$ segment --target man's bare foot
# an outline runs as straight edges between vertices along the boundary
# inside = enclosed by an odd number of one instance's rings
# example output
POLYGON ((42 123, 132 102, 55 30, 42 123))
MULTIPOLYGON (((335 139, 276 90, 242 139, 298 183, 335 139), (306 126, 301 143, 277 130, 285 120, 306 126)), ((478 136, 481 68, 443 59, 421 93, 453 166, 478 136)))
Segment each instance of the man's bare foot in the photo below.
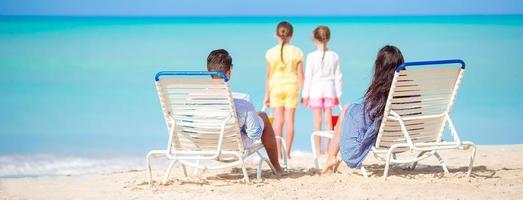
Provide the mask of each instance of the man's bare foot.
POLYGON ((290 174, 282 169, 279 170, 276 170, 275 175, 279 177, 284 177, 290 174))

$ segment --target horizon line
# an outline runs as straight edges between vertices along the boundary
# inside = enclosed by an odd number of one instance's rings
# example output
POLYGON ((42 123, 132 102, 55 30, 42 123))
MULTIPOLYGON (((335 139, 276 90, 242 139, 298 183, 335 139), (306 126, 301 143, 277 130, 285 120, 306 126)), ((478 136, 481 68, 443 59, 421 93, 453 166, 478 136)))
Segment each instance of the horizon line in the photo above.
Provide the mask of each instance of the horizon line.
POLYGON ((120 18, 132 17, 157 18, 161 17, 182 18, 215 18, 213 17, 222 18, 284 18, 288 17, 293 18, 305 18, 309 17, 314 18, 321 18, 344 17, 464 17, 468 16, 472 17, 483 16, 523 16, 523 13, 516 13, 512 14, 435 14, 423 15, 419 14, 405 15, 280 15, 276 16, 266 15, 19 15, 15 14, 15 15, 10 14, 8 15, 0 14, 0 17, 104 17, 111 18, 109 17, 120 18))

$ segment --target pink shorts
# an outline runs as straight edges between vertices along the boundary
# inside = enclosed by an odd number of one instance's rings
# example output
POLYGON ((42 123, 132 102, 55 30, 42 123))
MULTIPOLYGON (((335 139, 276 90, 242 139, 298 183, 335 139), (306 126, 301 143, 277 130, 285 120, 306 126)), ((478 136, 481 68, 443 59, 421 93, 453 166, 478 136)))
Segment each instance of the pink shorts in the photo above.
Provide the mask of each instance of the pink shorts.
POLYGON ((311 98, 310 100, 309 98, 309 103, 307 106, 308 108, 317 109, 333 109, 337 106, 335 98, 311 98))

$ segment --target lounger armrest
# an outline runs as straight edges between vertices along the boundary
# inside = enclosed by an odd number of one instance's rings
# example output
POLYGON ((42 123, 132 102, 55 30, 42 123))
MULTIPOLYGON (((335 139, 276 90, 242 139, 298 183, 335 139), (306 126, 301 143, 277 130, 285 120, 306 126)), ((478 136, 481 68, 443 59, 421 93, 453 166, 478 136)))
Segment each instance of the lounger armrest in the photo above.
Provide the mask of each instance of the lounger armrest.
POLYGON ((225 127, 228 122, 232 119, 232 115, 229 115, 223 122, 221 126, 220 134, 218 143, 218 147, 216 151, 216 154, 214 155, 216 158, 220 155, 223 141, 223 139, 225 132, 225 127))
MULTIPOLYGON (((225 133, 225 127, 228 122, 232 119, 232 115, 230 115, 223 121, 221 125, 219 138, 217 148, 214 154, 210 156, 204 156, 206 157, 201 159, 214 159, 218 158, 221 153, 222 149, 223 138, 225 133)), ((174 125, 170 128, 169 133, 169 137, 167 149, 168 155, 166 156, 170 157, 172 155, 176 155, 176 150, 172 145, 172 137, 174 136, 176 127, 174 118, 171 116, 169 116, 169 120, 174 125)))
POLYGON ((416 149, 416 148, 413 143, 409 134, 403 121, 403 120, 400 115, 392 110, 391 109, 390 114, 394 116, 394 119, 399 121, 403 135, 404 135, 405 139, 410 147, 412 148, 410 149, 416 149))
POLYGON ((176 122, 173 116, 169 115, 168 116, 168 123, 171 124, 171 127, 168 127, 169 131, 168 129, 169 134, 167 148, 166 148, 169 153, 176 150, 173 148, 172 141, 173 141, 172 139, 174 135, 174 132, 176 128, 176 122))
MULTIPOLYGON (((397 120, 400 124, 402 132, 407 143, 412 150, 424 150, 423 147, 419 147, 415 145, 412 141, 412 140, 404 123, 404 118, 403 118, 397 113, 392 110, 391 109, 390 114, 394 116, 392 117, 388 117, 394 120, 397 120)), ((452 136, 454 140, 453 142, 449 142, 449 143, 453 143, 457 144, 455 146, 457 147, 462 145, 462 142, 458 135, 457 131, 456 131, 451 119, 448 113, 444 113, 445 120, 449 123, 449 127, 451 131, 452 136)), ((433 116, 428 116, 431 117, 435 117, 433 116)), ((414 118, 416 117, 411 117, 414 118)))
POLYGON ((458 144, 458 146, 462 145, 462 142, 458 134, 450 117, 447 112, 446 114, 445 112, 445 119, 448 124, 449 124, 449 128, 451 132, 451 134, 454 140, 454 142, 458 144))

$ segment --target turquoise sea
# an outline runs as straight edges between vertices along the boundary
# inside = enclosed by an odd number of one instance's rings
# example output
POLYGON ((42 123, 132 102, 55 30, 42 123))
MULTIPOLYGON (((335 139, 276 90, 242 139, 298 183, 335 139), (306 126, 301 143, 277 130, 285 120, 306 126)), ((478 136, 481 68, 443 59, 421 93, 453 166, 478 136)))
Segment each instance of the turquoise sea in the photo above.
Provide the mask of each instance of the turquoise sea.
MULTIPOLYGON (((167 135, 154 85, 153 75, 160 70, 204 70, 206 57, 211 50, 223 47, 232 53, 234 66, 231 84, 234 91, 249 93, 257 106, 261 107, 264 93, 265 51, 276 44, 274 36, 275 25, 281 20, 288 20, 294 25, 295 33, 292 42, 306 53, 315 50, 311 40, 311 32, 318 25, 328 25, 332 32, 330 47, 339 54, 344 78, 344 95, 342 101, 346 103, 359 102, 369 82, 376 53, 384 44, 393 44, 401 49, 407 61, 413 61, 460 58, 466 62, 467 67, 452 115, 462 139, 482 144, 510 144, 523 143, 523 132, 520 126, 523 121, 523 80, 522 76, 523 16, 518 15, 500 16, 326 17, 142 17, 0 17, 0 177, 71 174, 85 172, 87 168, 112 166, 116 169, 123 164, 114 160, 138 160, 140 167, 147 150, 165 148, 167 135)), ((312 128, 312 112, 300 106, 297 110, 295 148, 296 152, 310 152, 309 138, 312 128)))

